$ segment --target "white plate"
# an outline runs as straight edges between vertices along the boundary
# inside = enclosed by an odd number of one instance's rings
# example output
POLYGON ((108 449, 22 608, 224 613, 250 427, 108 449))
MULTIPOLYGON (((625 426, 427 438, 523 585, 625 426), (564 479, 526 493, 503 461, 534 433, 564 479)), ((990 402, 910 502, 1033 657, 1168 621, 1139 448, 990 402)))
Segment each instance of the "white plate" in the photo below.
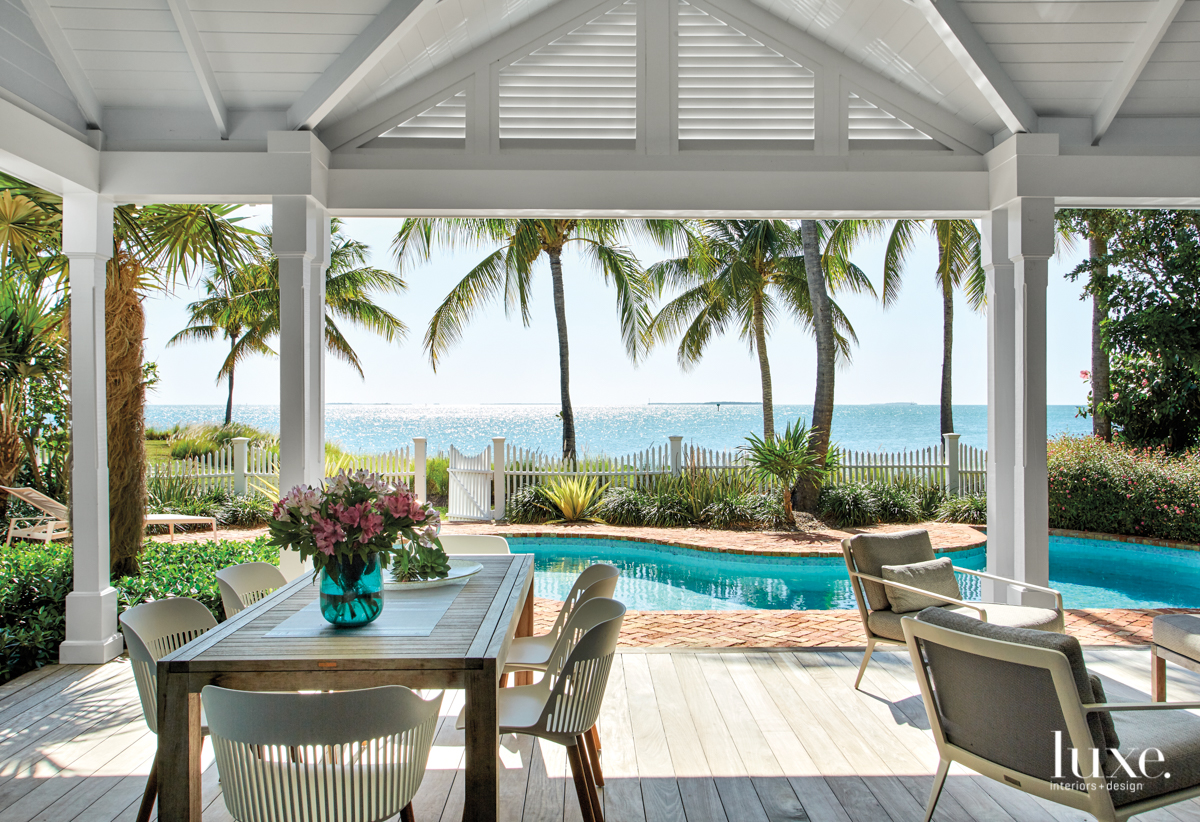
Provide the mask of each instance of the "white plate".
POLYGON ((385 583, 386 587, 402 590, 410 590, 434 588, 456 583, 477 573, 483 569, 482 564, 466 560, 450 559, 450 570, 447 578, 428 580, 421 580, 400 582, 390 579, 385 583))

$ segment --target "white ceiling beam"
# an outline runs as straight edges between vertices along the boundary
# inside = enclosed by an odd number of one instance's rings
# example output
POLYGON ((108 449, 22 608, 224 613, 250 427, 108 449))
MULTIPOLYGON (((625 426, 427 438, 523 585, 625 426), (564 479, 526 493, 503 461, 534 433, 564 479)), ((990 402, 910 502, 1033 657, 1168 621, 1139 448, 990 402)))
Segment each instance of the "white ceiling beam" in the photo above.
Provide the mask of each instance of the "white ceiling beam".
POLYGON ((81 139, 54 125, 22 106, 0 99, 0 166, 0 170, 47 190, 60 194, 70 191, 99 191, 101 152, 81 139))
POLYGON ((212 115, 222 140, 228 139, 230 128, 228 111, 187 0, 166 0, 183 41, 207 104, 212 115))
POLYGON ((102 128, 102 107, 90 82, 47 0, 23 0, 37 30, 75 99, 89 127, 102 128))
POLYGON ((1184 4, 1184 0, 1158 0, 1142 30, 1133 44, 1120 69, 1101 102, 1093 118, 1093 145, 1098 145, 1112 123, 1132 88, 1138 79, 1159 43, 1184 4))
POLYGON ((313 130, 333 109, 398 43, 416 24, 423 14, 435 5, 438 0, 392 0, 288 110, 287 119, 289 128, 313 130))
POLYGON ((1010 131, 1016 133, 1037 131, 1038 115, 1022 95, 981 36, 955 0, 914 0, 914 4, 919 8, 935 31, 1010 131))

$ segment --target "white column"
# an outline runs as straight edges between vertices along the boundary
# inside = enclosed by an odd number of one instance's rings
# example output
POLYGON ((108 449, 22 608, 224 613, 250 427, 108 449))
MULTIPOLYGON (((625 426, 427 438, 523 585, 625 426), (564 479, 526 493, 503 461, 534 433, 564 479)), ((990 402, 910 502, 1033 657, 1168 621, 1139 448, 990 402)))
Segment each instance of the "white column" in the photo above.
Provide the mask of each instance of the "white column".
POLYGON ((311 461, 306 468, 306 476, 322 478, 326 475, 324 450, 325 446, 324 418, 325 408, 325 277, 330 264, 331 233, 330 216, 326 210, 318 208, 316 212, 316 224, 317 246, 310 273, 310 297, 307 301, 311 331, 308 338, 309 351, 308 358, 310 386, 307 421, 308 443, 306 450, 306 458, 311 461))
MULTIPOLYGON (((314 447, 324 436, 311 430, 323 422, 320 414, 314 415, 314 393, 319 391, 319 361, 322 351, 314 342, 314 320, 312 276, 323 234, 319 229, 320 208, 312 198, 299 195, 273 197, 272 249, 277 257, 280 285, 280 492, 285 493, 298 484, 314 484, 323 478, 323 453, 319 460, 314 447)), ((303 571, 298 552, 283 550, 279 565, 286 578, 291 579, 303 571)))
MULTIPOLYGON (((1015 323, 1013 265, 1008 253, 1008 209, 1002 208, 987 213, 982 222, 982 259, 986 274, 988 363, 987 526, 987 572, 1012 579, 1015 572, 1013 553, 1014 506, 1013 501, 1013 475, 1015 455, 1015 323)), ((984 580, 984 598, 990 601, 1005 601, 1008 595, 1007 590, 996 590, 990 581, 984 580)))
MULTIPOLYGON (((1046 296, 1049 258, 1054 254, 1054 198, 1018 198, 1009 204, 1008 238, 1009 255, 1014 264, 1015 422, 1015 441, 1013 497, 1014 528, 1013 543, 1014 578, 1045 586, 1048 582, 1048 506, 1046 390, 1046 296)), ((1023 599, 1034 604, 1040 603, 1043 597, 1026 595, 1023 599)))
POLYGON ((117 628, 117 592, 110 582, 110 534, 106 388, 105 304, 106 266, 113 249, 113 203, 90 193, 63 196, 63 249, 69 260, 71 311, 71 437, 72 453, 71 498, 73 541, 73 590, 66 598, 66 639, 60 647, 60 662, 67 664, 100 664, 120 654, 124 644, 117 628))

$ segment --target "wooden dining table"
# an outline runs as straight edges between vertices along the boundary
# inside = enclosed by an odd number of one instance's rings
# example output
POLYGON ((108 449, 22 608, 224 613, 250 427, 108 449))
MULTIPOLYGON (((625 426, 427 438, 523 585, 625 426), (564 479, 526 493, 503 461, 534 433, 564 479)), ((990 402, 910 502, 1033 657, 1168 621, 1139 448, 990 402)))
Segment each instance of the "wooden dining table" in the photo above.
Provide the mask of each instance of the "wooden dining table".
POLYGON ((512 638, 533 633, 533 558, 532 554, 473 556, 483 567, 463 588, 428 637, 363 636, 350 629, 331 637, 264 637, 266 633, 318 597, 311 573, 299 577, 158 662, 158 758, 159 818, 165 822, 202 822, 200 691, 207 685, 255 691, 345 690, 395 684, 416 688, 466 690, 464 822, 495 822, 499 811, 499 743, 497 701, 499 681, 512 638))

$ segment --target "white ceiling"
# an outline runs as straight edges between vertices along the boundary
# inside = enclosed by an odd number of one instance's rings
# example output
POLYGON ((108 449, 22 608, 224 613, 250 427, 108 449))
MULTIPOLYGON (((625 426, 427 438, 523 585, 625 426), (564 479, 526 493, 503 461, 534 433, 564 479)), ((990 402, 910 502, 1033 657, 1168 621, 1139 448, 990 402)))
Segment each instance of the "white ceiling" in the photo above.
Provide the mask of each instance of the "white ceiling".
MULTIPOLYGON (((79 129, 88 116, 89 92, 102 110, 208 110, 202 79, 167 0, 0 0, 0 89, 79 129), (49 12, 38 26, 38 7, 49 12)), ((960 8, 1016 90, 1040 117, 1094 117, 1156 11, 1166 0, 958 0, 960 8)), ((368 34, 390 0, 171 0, 190 12, 223 104, 231 111, 285 112, 316 84, 342 54, 368 34)), ((993 135, 1004 131, 1006 122, 962 61, 944 41, 915 0, 751 0, 782 23, 791 25, 970 125, 993 135)), ((553 5, 553 0, 429 0, 416 11, 398 42, 375 58, 320 120, 321 130, 344 120, 469 53, 553 5)), ((1185 0, 1118 109, 1121 117, 1200 117, 1200 0, 1185 0)))

